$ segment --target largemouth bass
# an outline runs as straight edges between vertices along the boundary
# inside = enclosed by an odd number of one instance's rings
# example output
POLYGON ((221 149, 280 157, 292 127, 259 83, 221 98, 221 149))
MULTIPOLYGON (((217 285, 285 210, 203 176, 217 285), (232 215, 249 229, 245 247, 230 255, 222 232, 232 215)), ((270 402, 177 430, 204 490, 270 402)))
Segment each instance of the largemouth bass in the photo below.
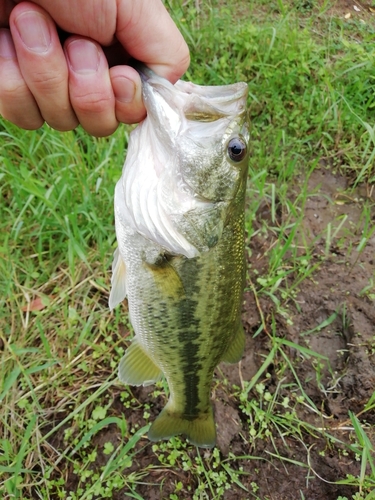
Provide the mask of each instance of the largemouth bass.
POLYGON ((215 446, 216 433, 210 394, 214 368, 222 361, 232 363, 238 362, 242 356, 245 339, 240 317, 245 272, 244 251, 244 203, 247 174, 249 134, 246 117, 247 84, 243 83, 221 86, 201 86, 181 81, 174 85, 145 68, 141 72, 147 117, 131 134, 125 165, 115 191, 115 221, 118 246, 114 256, 111 294, 109 301, 111 310, 127 296, 130 319, 136 336, 119 364, 119 377, 122 382, 133 385, 148 385, 158 380, 164 375, 168 383, 170 394, 168 403, 150 427, 149 438, 154 441, 184 434, 192 444, 202 447, 215 446))

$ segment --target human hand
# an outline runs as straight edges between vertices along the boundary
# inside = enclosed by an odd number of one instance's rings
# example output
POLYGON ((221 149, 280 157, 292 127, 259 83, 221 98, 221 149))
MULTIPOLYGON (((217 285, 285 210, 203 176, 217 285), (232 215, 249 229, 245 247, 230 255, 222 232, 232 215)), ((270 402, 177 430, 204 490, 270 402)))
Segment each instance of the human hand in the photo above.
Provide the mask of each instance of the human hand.
POLYGON ((79 123, 89 133, 96 136, 105 136, 114 132, 119 122, 135 123, 144 118, 146 112, 142 102, 140 77, 134 69, 126 64, 130 58, 139 60, 173 83, 185 72, 189 64, 189 52, 185 41, 160 0, 44 0, 22 1, 0 0, 0 113, 4 118, 24 129, 37 129, 45 122, 55 129, 62 131, 73 130, 79 123), (59 40, 62 30, 69 34, 63 44, 59 40))

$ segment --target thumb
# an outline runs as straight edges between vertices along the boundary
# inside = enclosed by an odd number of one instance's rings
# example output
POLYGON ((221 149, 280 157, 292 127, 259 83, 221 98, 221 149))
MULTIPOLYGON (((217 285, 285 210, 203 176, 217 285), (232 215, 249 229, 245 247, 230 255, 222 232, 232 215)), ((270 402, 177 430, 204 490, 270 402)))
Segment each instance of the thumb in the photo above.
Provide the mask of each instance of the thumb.
POLYGON ((179 79, 188 68, 190 61, 189 49, 183 37, 164 6, 161 0, 138 0, 134 1, 124 0, 119 0, 118 5, 116 33, 116 37, 130 56, 144 63, 157 73, 174 83, 179 79))

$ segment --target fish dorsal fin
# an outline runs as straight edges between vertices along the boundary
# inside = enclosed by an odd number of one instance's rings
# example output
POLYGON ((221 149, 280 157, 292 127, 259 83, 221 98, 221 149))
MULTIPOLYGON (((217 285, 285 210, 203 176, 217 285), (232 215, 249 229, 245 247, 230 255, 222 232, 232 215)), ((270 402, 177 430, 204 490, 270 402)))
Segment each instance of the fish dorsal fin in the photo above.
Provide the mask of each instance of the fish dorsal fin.
POLYGON ((114 253, 112 268, 111 289, 109 300, 109 305, 110 311, 121 302, 125 299, 127 293, 126 290, 126 268, 122 258, 117 247, 114 253))
POLYGON ((159 367, 157 367, 141 346, 138 340, 134 339, 121 360, 119 365, 118 374, 120 381, 126 384, 138 386, 143 385, 145 386, 150 385, 160 380, 163 374, 159 367))
POLYGON ((221 361, 227 363, 231 363, 231 364, 239 362, 241 359, 244 351, 245 343, 245 336, 244 332, 243 327, 240 321, 239 322, 234 336, 231 340, 227 349, 222 357, 221 361))

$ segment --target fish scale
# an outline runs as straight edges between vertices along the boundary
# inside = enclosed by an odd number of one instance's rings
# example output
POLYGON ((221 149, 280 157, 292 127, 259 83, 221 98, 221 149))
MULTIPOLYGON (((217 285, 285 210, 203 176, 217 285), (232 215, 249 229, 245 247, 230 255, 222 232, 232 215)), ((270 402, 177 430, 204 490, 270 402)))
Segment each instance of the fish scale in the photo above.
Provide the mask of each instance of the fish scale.
POLYGON ((150 384, 165 376, 170 393, 168 402, 149 430, 150 440, 166 439, 184 433, 191 443, 203 447, 215 446, 216 433, 210 396, 212 379, 215 368, 221 361, 236 362, 241 358, 244 346, 244 335, 240 318, 245 271, 244 250, 244 203, 247 173, 247 143, 249 139, 245 110, 247 87, 244 83, 220 87, 204 87, 181 81, 174 86, 147 70, 143 80, 143 91, 148 117, 132 134, 122 177, 116 186, 115 201, 115 214, 118 249, 115 253, 110 301, 111 309, 127 296, 130 319, 136 336, 119 364, 120 381, 133 385, 150 384), (204 114, 205 122, 198 121, 204 114), (172 150, 174 161, 169 161, 172 150), (211 110, 211 119, 206 119, 211 110), (144 195, 148 202, 141 200, 144 195))

